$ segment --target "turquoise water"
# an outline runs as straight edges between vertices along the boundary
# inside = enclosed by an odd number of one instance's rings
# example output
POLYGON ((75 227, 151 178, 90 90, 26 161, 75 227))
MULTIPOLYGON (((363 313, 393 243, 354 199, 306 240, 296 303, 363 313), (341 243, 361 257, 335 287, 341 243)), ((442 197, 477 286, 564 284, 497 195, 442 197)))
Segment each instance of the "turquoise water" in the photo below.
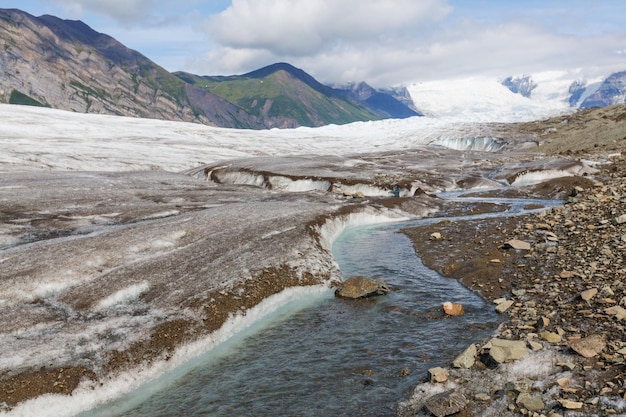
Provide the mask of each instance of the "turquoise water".
POLYGON ((393 414, 397 403, 405 398, 414 386, 425 378, 428 368, 443 365, 469 344, 490 334, 498 324, 498 318, 488 304, 454 280, 445 278, 423 266, 407 237, 396 231, 398 224, 374 227, 356 227, 347 229, 334 244, 333 252, 345 277, 360 275, 383 279, 396 290, 383 297, 352 301, 335 299, 331 291, 308 307, 299 310, 293 306, 259 326, 256 331, 240 337, 216 352, 207 356, 184 376, 168 381, 158 390, 140 401, 133 395, 86 415, 133 416, 377 416, 393 414), (467 313, 460 317, 446 317, 440 312, 443 301, 462 302, 467 313))

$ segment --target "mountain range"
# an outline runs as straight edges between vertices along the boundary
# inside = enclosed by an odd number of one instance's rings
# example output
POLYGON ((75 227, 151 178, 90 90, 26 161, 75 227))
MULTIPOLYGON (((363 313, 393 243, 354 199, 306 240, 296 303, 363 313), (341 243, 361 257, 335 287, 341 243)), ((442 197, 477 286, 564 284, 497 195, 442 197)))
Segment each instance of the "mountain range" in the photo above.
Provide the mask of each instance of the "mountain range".
MULTIPOLYGON (((575 80, 571 83, 567 92, 567 100, 570 106, 576 108, 583 108, 604 107, 616 104, 622 104, 626 103, 626 70, 612 74, 600 83, 590 84, 583 80, 575 80)), ((528 98, 532 97, 533 90, 538 87, 538 83, 536 83, 530 75, 524 75, 515 77, 509 76, 500 83, 512 92, 528 98)))
POLYGON ((97 32, 82 22, 62 19, 47 15, 36 17, 15 9, 0 9, 0 102, 19 104, 41 105, 65 110, 195 122, 216 126, 259 129, 342 124, 350 122, 416 116, 420 114, 401 101, 409 94, 405 91, 381 92, 361 83, 355 88, 333 88, 320 83, 303 71, 285 63, 274 64, 244 75, 217 77, 202 76, 186 73, 170 73, 138 52, 126 47, 108 35, 97 32))
MULTIPOLYGON (((287 63, 276 63, 243 75, 221 76, 198 75, 185 72, 169 72, 138 52, 128 48, 110 36, 97 32, 81 21, 66 20, 47 15, 36 17, 17 9, 0 9, 0 103, 37 105, 78 112, 108 114, 200 123, 219 127, 259 129, 345 124, 350 122, 442 114, 431 107, 447 109, 457 113, 485 94, 492 94, 495 80, 471 90, 471 96, 465 98, 452 81, 439 90, 425 91, 415 86, 375 89, 363 81, 341 86, 324 85, 305 72, 287 63)), ((583 80, 573 80, 569 86, 546 87, 543 80, 535 81, 530 75, 510 76, 501 81, 499 86, 508 96, 499 92, 489 98, 489 106, 479 105, 488 113, 513 97, 521 97, 534 104, 547 99, 575 108, 600 107, 626 102, 626 71, 612 74, 603 81, 590 84, 583 80)), ((512 100, 519 107, 519 100, 512 100)))

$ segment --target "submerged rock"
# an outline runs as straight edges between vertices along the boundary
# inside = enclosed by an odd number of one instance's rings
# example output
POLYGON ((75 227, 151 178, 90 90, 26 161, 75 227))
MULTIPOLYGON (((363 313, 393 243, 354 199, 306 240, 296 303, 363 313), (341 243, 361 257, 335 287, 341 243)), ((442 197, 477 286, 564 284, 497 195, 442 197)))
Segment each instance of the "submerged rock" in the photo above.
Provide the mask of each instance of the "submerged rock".
POLYGON ((342 298, 355 299, 383 295, 388 293, 390 289, 383 279, 375 280, 361 276, 355 276, 349 278, 338 287, 335 292, 335 296, 342 298))

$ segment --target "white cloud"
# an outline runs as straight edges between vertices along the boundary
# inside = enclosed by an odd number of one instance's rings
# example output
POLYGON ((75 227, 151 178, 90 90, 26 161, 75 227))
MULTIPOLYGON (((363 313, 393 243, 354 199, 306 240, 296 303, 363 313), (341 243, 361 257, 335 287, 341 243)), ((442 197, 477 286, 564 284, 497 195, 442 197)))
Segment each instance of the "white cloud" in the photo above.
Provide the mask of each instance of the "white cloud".
POLYGON ((80 18, 87 13, 92 13, 106 16, 123 25, 132 25, 139 22, 144 22, 153 18, 155 10, 163 7, 158 0, 108 0, 104 1, 100 0, 52 0, 68 13, 76 18, 80 18))
POLYGON ((413 32, 422 25, 429 25, 443 17, 451 10, 443 0, 426 0, 418 2, 411 0, 233 0, 232 5, 222 12, 208 19, 206 27, 215 40, 223 45, 238 48, 263 49, 275 54, 287 54, 293 56, 303 56, 313 54, 332 47, 343 42, 378 41, 381 36, 393 33, 413 32))
POLYGON ((301 68, 323 82, 365 81, 377 87, 422 81, 483 75, 499 78, 522 73, 534 73, 552 70, 570 70, 582 68, 585 76, 596 76, 598 72, 608 73, 625 67, 616 51, 624 50, 624 34, 615 33, 578 36, 540 22, 515 17, 486 24, 473 16, 455 15, 445 1, 417 2, 410 0, 374 1, 288 0, 234 0, 232 6, 209 19, 206 27, 214 43, 213 49, 202 59, 194 62, 196 71, 206 74, 240 74, 274 62, 285 61, 301 68))

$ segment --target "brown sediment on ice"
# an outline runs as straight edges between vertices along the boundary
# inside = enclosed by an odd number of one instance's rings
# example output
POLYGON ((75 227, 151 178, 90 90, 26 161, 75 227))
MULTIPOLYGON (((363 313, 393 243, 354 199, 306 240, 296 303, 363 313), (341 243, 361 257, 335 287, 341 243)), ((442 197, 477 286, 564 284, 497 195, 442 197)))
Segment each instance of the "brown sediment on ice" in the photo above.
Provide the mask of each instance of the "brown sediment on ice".
POLYGON ((272 267, 266 268, 252 279, 228 289, 206 294, 204 298, 190 300, 185 307, 193 308, 202 314, 201 320, 189 320, 179 319, 167 320, 155 326, 148 337, 134 343, 124 350, 115 350, 104 355, 104 362, 93 369, 79 366, 33 369, 7 376, 7 372, 0 376, 0 402, 12 407, 23 401, 48 393, 70 395, 83 380, 90 380, 96 382, 119 373, 141 367, 149 366, 155 360, 168 360, 180 346, 200 339, 219 329, 232 314, 246 314, 246 310, 252 308, 268 297, 291 287, 300 286, 319 285, 330 281, 330 275, 315 275, 308 273, 303 274, 285 265, 276 268, 272 267))

